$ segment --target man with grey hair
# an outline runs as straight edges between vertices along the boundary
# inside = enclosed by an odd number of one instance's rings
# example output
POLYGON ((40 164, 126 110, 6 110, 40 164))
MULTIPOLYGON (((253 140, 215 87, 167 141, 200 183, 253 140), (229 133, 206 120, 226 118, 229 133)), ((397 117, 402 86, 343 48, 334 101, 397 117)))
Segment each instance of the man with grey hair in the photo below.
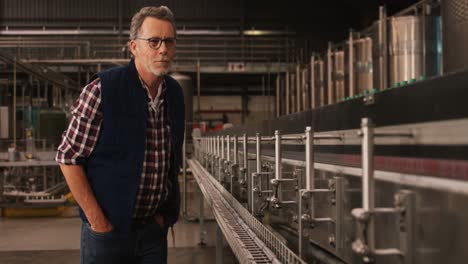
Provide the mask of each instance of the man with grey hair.
POLYGON ((114 68, 98 73, 92 82, 87 85, 72 108, 72 118, 59 147, 56 158, 71 191, 80 207, 80 214, 83 221, 81 236, 81 263, 167 263, 167 230, 178 220, 180 197, 177 175, 180 169, 184 134, 185 113, 182 89, 174 79, 167 75, 171 62, 175 55, 176 41, 176 29, 172 12, 165 6, 143 8, 133 16, 131 24, 129 47, 133 57, 127 66, 114 68))

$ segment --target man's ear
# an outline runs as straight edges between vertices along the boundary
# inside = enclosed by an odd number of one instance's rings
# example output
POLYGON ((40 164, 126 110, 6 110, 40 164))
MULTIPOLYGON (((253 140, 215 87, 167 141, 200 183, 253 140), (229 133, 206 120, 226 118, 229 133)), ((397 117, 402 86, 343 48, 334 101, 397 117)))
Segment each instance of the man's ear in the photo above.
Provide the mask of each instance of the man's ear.
POLYGON ((129 49, 133 56, 135 56, 136 48, 136 44, 135 40, 130 40, 128 43, 128 45, 129 49))

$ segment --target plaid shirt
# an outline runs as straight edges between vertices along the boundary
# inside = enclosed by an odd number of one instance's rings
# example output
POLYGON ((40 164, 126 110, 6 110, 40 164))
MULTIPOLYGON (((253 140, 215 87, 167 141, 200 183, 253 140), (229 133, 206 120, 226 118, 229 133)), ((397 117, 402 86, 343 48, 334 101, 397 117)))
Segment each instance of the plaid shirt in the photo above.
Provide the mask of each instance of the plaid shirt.
MULTIPOLYGON (((165 99, 166 87, 164 81, 160 86, 154 100, 152 100, 147 87, 142 81, 142 86, 148 91, 148 115, 147 124, 145 157, 143 163, 139 187, 137 194, 133 219, 138 222, 145 222, 155 215, 158 206, 166 200, 168 193, 169 183, 167 177, 169 172, 171 149, 170 134, 170 130, 167 119, 167 109, 165 99)), ((77 100, 71 109, 72 117, 68 129, 64 132, 62 140, 57 152, 56 161, 63 164, 79 164, 86 160, 92 152, 98 139, 103 117, 101 106, 101 83, 98 78, 85 87, 77 100)))

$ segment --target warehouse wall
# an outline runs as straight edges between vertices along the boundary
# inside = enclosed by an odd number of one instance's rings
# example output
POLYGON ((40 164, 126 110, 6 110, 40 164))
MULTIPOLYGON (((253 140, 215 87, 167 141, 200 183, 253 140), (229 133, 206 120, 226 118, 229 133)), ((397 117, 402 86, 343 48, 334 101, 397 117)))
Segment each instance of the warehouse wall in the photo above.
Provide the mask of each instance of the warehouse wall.
MULTIPOLYGON (((202 119, 221 119, 223 114, 221 110, 239 110, 239 113, 226 113, 229 123, 233 123, 234 125, 238 125, 242 124, 241 119, 241 110, 242 100, 241 96, 201 96, 200 99, 201 110, 213 110, 215 111, 220 110, 216 113, 202 113, 202 119)), ((270 106, 271 112, 274 112, 274 96, 249 96, 248 107, 249 112, 245 119, 245 124, 255 124, 260 121, 268 119, 268 103, 270 106)), ((198 109, 197 98, 194 96, 194 114, 198 109)))

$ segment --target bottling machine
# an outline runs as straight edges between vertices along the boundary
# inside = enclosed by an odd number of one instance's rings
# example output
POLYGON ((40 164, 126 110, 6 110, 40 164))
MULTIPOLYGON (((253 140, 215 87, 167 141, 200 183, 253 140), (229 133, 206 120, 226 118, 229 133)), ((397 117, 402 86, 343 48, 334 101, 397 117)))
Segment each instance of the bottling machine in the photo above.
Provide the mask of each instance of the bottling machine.
MULTIPOLYGON (((254 126, 236 127, 216 133, 207 133, 194 139, 194 155, 188 163, 202 193, 211 206, 221 231, 240 263, 463 263, 468 257, 466 246, 468 239, 468 214, 463 209, 468 200, 468 109, 465 102, 468 97, 468 61, 460 57, 441 58, 441 21, 448 21, 439 13, 462 12, 454 7, 467 6, 465 1, 423 1, 391 17, 387 17, 384 9, 380 8, 380 17, 372 28, 359 33, 351 31, 349 39, 342 45, 331 44, 325 53, 313 55, 309 64, 295 66, 288 72, 277 76, 277 119, 260 122, 254 126)), ((444 23, 444 32, 458 30, 459 34, 468 32, 444 23)), ((443 43, 445 51, 452 44, 447 36, 443 43)))

